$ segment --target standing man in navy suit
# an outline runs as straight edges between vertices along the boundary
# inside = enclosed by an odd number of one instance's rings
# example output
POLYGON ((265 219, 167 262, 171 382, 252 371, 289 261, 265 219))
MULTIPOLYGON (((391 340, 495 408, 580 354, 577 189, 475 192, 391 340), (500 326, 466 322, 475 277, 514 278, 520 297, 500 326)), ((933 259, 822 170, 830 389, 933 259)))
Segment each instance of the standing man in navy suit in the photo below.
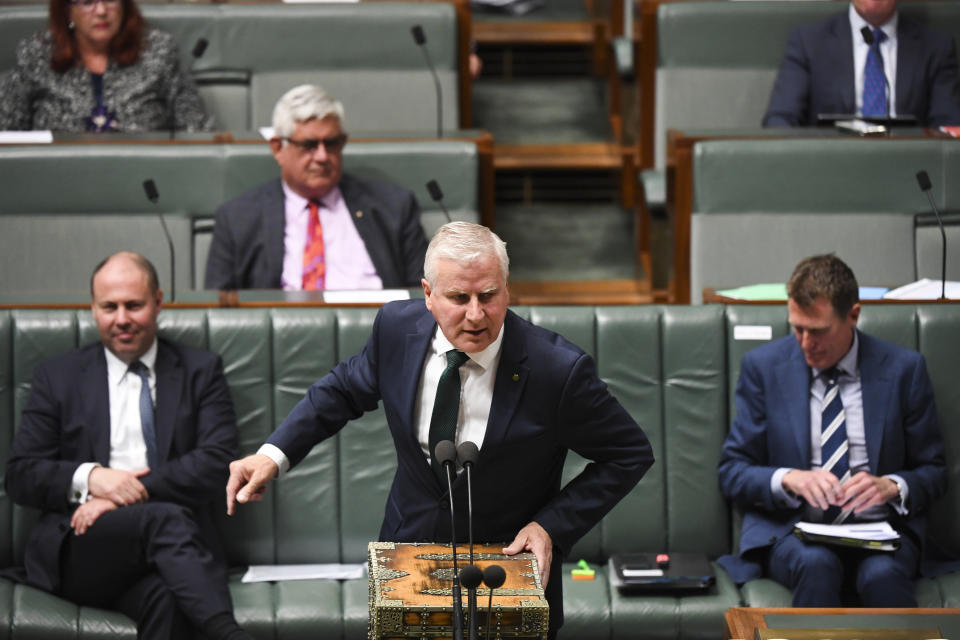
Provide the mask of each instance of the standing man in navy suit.
POLYGON ((139 639, 181 640, 200 630, 210 639, 243 640, 252 638, 237 626, 227 585, 226 565, 213 526, 209 505, 221 492, 230 459, 236 455, 238 438, 235 415, 219 356, 157 338, 157 317, 163 300, 154 266, 141 255, 123 252, 111 256, 97 266, 91 279, 92 311, 101 340, 38 366, 6 469, 5 488, 15 503, 42 511, 26 543, 22 581, 82 605, 119 610, 136 621, 139 639))
POLYGON ((960 125, 960 89, 956 49, 952 38, 932 31, 897 11, 897 0, 852 0, 847 12, 838 14, 822 22, 797 28, 790 35, 763 122, 767 127, 816 125, 820 114, 850 114, 915 116, 920 126, 960 125), (870 59, 876 55, 879 49, 879 66, 886 73, 875 78, 880 94, 876 103, 867 89, 867 107, 864 108, 865 85, 871 85, 869 66, 878 64, 870 59), (870 28, 878 44, 872 47, 866 43, 860 30, 870 28))
POLYGON ((766 575, 793 590, 793 605, 800 607, 842 607, 842 595, 854 589, 863 607, 917 607, 913 586, 926 532, 925 512, 946 489, 944 447, 938 427, 932 387, 921 355, 856 330, 860 310, 857 281, 848 266, 832 254, 806 258, 796 268, 788 284, 788 314, 794 334, 754 349, 744 356, 736 392, 736 416, 722 450, 718 473, 723 494, 746 509, 738 555, 719 559, 737 584, 766 575), (902 536, 899 551, 886 553, 804 542, 791 533, 799 520, 837 522, 889 520, 902 536))
MULTIPOLYGON (((598 377, 592 357, 558 335, 533 325, 508 310, 508 260, 505 244, 485 226, 455 221, 438 230, 427 251, 422 284, 426 299, 390 303, 381 309, 366 347, 312 386, 301 401, 256 454, 232 463, 227 492, 227 511, 232 514, 236 504, 259 499, 268 482, 302 460, 312 447, 382 401, 397 452, 398 467, 385 509, 380 538, 386 541, 445 541, 451 538, 446 485, 431 467, 431 419, 440 379, 451 358, 460 359, 461 400, 455 427, 455 442, 473 441, 480 449, 473 477, 474 538, 482 540, 513 540, 504 550, 510 555, 526 550, 536 555, 550 608, 550 631, 554 636, 562 623, 561 561, 575 543, 633 487, 653 463, 651 448, 644 433, 598 377), (577 477, 561 487, 562 470, 568 449, 593 461, 577 477)), ((457 531, 466 536, 466 484, 462 473, 454 485, 457 531)))
POLYGON ((419 286, 427 242, 421 224, 419 206, 412 192, 389 183, 359 178, 342 172, 342 154, 347 141, 342 104, 315 85, 299 85, 280 97, 273 114, 273 137, 268 141, 282 176, 254 188, 218 208, 205 274, 205 288, 222 290, 253 289, 315 290, 404 288, 419 286), (309 265, 319 257, 319 271, 309 265))

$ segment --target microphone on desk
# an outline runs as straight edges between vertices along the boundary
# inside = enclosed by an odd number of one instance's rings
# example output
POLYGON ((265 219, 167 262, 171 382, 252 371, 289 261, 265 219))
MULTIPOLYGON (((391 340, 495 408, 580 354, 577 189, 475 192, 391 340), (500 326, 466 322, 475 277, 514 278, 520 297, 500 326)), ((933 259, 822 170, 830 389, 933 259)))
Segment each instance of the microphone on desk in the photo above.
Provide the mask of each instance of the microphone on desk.
MULTIPOLYGON (((192 73, 197 60, 202 57, 209 44, 208 40, 201 37, 196 42, 191 50, 192 60, 188 72, 192 73)), ((170 106, 171 115, 170 120, 170 140, 174 140, 176 133, 176 117, 177 115, 175 103, 171 103, 170 106)))
POLYGON ((157 188, 153 179, 148 179, 143 182, 143 186, 147 199, 155 205, 155 210, 159 218, 168 244, 170 256, 170 302, 175 302, 175 251, 173 241, 166 224, 165 219, 157 204, 159 197, 157 188))
POLYGON ((945 293, 946 273, 946 238, 945 231, 941 216, 931 192, 932 185, 929 176, 925 170, 921 170, 916 175, 918 183, 921 189, 927 196, 939 226, 942 238, 941 279, 941 294, 940 299, 946 299, 945 293))
POLYGON ((479 456, 479 451, 477 445, 470 441, 464 441, 457 448, 457 456, 466 476, 468 501, 468 520, 469 564, 463 571, 468 572, 471 577, 476 572, 477 579, 471 588, 461 577, 461 581, 468 590, 469 640, 476 640, 477 627, 476 618, 477 607, 476 596, 476 589, 479 585, 482 577, 480 570, 474 563, 473 522, 472 489, 472 471, 479 456))
POLYGON ((447 480, 451 523, 451 542, 453 562, 452 605, 453 640, 463 640, 463 617, 461 588, 457 554, 455 526, 455 518, 452 483, 452 478, 456 472, 455 464, 456 456, 456 448, 453 442, 449 440, 443 440, 438 442, 434 450, 434 458, 443 469, 447 480))
POLYGON ((873 32, 869 26, 865 26, 861 28, 860 32, 865 43, 870 47, 874 49, 880 62, 881 70, 883 78, 885 84, 886 94, 884 102, 885 105, 886 117, 890 116, 890 97, 891 93, 890 86, 885 69, 882 56, 879 49, 879 44, 876 40, 873 32))
POLYGON ((476 601, 477 593, 477 589, 482 582, 483 574, 480 568, 473 564, 469 564, 461 569, 459 578, 462 586, 467 589, 468 595, 468 612, 467 623, 469 631, 468 636, 469 640, 477 640, 478 626, 476 601))
POLYGON ((451 217, 443 201, 443 193, 438 183, 435 179, 431 179, 426 185, 426 186, 431 197, 441 208, 447 218, 448 222, 452 222, 451 217))
POLYGON ((437 138, 443 137, 442 116, 442 96, 441 85, 435 68, 426 45, 426 37, 421 25, 414 25, 411 30, 416 45, 422 49, 428 68, 432 75, 435 87, 435 91, 437 103, 437 138))
POLYGON ((486 640, 490 639, 490 633, 492 613, 492 599, 494 589, 501 587, 504 583, 506 579, 506 574, 503 568, 499 565, 493 564, 484 569, 483 574, 483 582, 489 588, 488 606, 486 636, 486 640))

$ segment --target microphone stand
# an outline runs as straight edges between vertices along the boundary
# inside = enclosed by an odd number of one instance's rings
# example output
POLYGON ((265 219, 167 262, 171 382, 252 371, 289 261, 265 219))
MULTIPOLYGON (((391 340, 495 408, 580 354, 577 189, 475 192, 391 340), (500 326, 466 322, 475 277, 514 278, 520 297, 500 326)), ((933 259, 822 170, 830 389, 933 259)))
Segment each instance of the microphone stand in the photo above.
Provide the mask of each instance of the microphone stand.
MULTIPOLYGON (((451 472, 454 462, 448 457, 444 456, 443 466, 448 486, 449 505, 451 517, 451 543, 453 559, 453 568, 454 572, 452 590, 452 616, 453 640, 464 640, 463 629, 462 595, 460 587, 455 528, 455 518, 451 472)), ((454 448, 452 442, 449 442, 450 448, 454 448)), ((450 441, 442 441, 439 445, 450 441)))

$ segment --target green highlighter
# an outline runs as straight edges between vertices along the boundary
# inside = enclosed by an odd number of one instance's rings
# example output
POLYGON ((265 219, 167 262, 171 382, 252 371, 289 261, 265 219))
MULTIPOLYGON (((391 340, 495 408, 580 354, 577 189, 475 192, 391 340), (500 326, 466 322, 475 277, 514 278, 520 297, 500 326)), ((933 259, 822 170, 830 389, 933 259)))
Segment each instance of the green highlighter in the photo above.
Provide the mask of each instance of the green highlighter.
POLYGON ((571 570, 571 576, 573 580, 593 580, 595 577, 595 572, 583 558, 576 563, 578 568, 571 570))

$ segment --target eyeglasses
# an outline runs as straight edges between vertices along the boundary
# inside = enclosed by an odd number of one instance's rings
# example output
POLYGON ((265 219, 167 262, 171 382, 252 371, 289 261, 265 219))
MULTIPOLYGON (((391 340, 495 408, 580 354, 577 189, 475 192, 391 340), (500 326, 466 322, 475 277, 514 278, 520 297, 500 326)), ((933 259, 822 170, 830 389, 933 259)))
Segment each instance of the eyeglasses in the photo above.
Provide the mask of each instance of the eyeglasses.
POLYGON ((68 4, 78 7, 82 10, 88 12, 92 12, 95 8, 97 4, 102 2, 105 8, 110 9, 114 9, 120 4, 121 0, 69 0, 68 4))
POLYGON ((295 146, 303 152, 310 154, 314 153, 318 148, 322 144, 327 153, 337 153, 343 149, 348 137, 345 133, 340 135, 322 139, 306 139, 298 140, 288 137, 281 138, 285 141, 295 146))

